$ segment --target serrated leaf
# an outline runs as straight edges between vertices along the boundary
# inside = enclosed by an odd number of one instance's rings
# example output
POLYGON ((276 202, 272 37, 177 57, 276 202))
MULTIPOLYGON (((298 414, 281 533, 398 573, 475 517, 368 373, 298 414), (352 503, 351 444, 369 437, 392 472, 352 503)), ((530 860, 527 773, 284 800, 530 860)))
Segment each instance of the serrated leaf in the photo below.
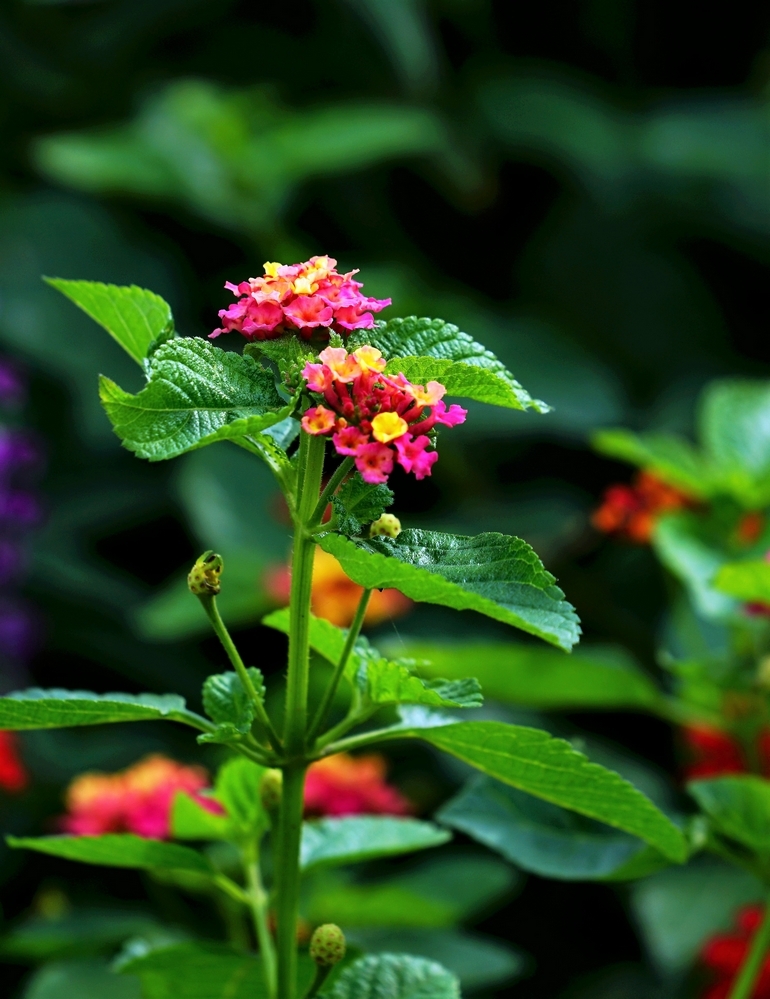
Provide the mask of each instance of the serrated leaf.
POLYGON ((242 756, 236 756, 226 761, 219 770, 215 782, 215 797, 225 809, 230 823, 233 836, 238 837, 254 838, 259 836, 269 828, 269 819, 261 801, 261 785, 266 769, 242 756))
POLYGON ((711 495, 710 468, 688 440, 673 435, 652 433, 646 434, 637 434, 625 429, 605 429, 597 432, 592 438, 592 446, 602 454, 624 461, 643 469, 653 472, 665 481, 697 497, 707 497, 711 495))
POLYGON ((115 693, 101 694, 85 691, 32 688, 0 697, 0 729, 14 730, 59 728, 120 722, 167 719, 188 724, 204 730, 209 728, 208 722, 186 708, 184 699, 178 695, 134 694, 115 693))
POLYGON ((347 575, 355 582, 368 588, 396 587, 413 600, 438 604, 460 610, 473 610, 528 632, 565 649, 570 649, 579 638, 579 623, 576 613, 530 546, 520 539, 495 533, 482 534, 474 538, 417 530, 404 530, 396 539, 380 538, 353 541, 336 534, 324 534, 319 540, 320 546, 338 559, 347 575))
POLYGON ((325 999, 460 999, 459 983, 457 978, 436 962, 408 955, 382 954, 368 956, 360 959, 344 971, 331 991, 322 993, 325 999))
POLYGON ((385 816, 350 816, 341 818, 327 818, 303 823, 301 850, 301 866, 304 871, 318 866, 328 866, 357 863, 381 857, 399 855, 442 845, 452 839, 450 834, 431 823, 414 819, 385 816))
POLYGON ((351 345, 368 343, 378 348, 389 361, 386 370, 391 373, 402 371, 409 379, 423 384, 434 379, 445 385, 449 393, 520 410, 531 408, 540 413, 549 412, 549 407, 543 402, 532 398, 494 354, 452 324, 439 319, 408 317, 376 323, 373 330, 361 331, 351 337, 351 345))
POLYGON ((710 779, 690 781, 686 787, 700 807, 708 816, 718 832, 748 847, 759 854, 770 855, 770 781, 754 775, 744 774, 724 776, 710 779))
POLYGON ((713 586, 719 591, 742 601, 770 603, 770 563, 764 560, 750 561, 724 564, 718 570, 713 579, 713 586))
POLYGON ((223 350, 201 338, 182 338, 162 344, 150 359, 148 384, 136 395, 129 394, 103 375, 100 380, 100 398, 117 434, 129 450, 152 461, 167 459, 216 441, 256 435, 291 415, 293 404, 287 405, 278 393, 272 373, 261 366, 252 358, 223 350))
POLYGON ((332 502, 336 517, 337 531, 348 536, 356 536, 362 534, 364 526, 378 519, 387 508, 394 503, 394 493, 384 484, 377 485, 365 483, 357 471, 333 497, 332 502))
MULTIPOLYGON (((255 706, 243 686, 239 677, 235 672, 231 671, 226 673, 209 676, 203 686, 203 703, 206 713, 217 725, 230 724, 239 734, 245 734, 250 730, 254 717, 255 706)), ((247 670, 258 694, 264 699, 265 689, 261 671, 251 666, 247 670)))
POLYGON ((615 873, 647 848, 640 840, 486 777, 480 777, 473 780, 442 808, 436 816, 438 821, 469 836, 500 854, 524 870, 546 877, 568 880, 600 880, 615 873))
POLYGON ((425 680, 413 674, 409 666, 403 661, 391 661, 381 658, 365 663, 362 667, 357 681, 364 687, 366 697, 372 704, 421 704, 438 707, 459 708, 479 708, 483 703, 481 688, 476 678, 464 678, 457 680, 447 680, 441 679, 425 680))
POLYGON ((183 792, 179 791, 174 795, 170 816, 171 834, 174 839, 199 840, 211 840, 216 841, 228 838, 229 828, 228 818, 224 815, 215 813, 207 809, 198 800, 183 792))
POLYGON ((660 695, 655 685, 623 649, 611 647, 579 648, 570 655, 544 646, 504 643, 489 644, 473 643, 438 644, 405 639, 397 646, 403 656, 421 661, 420 674, 457 679, 470 675, 478 679, 485 696, 520 706, 539 708, 651 708, 659 701, 660 695))
POLYGON ((591 762, 567 742, 538 729, 490 721, 448 722, 430 713, 424 720, 413 709, 405 714, 404 722, 384 732, 382 738, 417 737, 460 759, 489 776, 535 796, 638 837, 675 862, 683 862, 688 854, 688 845, 680 829, 643 794, 629 782, 613 771, 591 762))
POLYGON ((137 869, 151 869, 160 868, 191 871, 206 874, 212 874, 211 866, 205 857, 188 847, 128 834, 107 834, 98 836, 75 836, 65 835, 34 838, 5 837, 8 845, 15 848, 27 849, 61 858, 95 865, 137 869))
POLYGON ((132 358, 141 365, 153 345, 173 335, 173 318, 170 307, 160 296, 148 290, 135 286, 119 286, 92 281, 45 278, 46 282, 66 296, 108 332, 132 358))

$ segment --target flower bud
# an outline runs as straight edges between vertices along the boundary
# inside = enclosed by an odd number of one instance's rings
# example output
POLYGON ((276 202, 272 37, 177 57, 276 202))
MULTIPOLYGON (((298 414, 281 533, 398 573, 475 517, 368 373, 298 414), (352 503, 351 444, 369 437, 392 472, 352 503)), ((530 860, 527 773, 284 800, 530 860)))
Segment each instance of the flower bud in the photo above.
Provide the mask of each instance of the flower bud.
POLYGON ((191 593, 198 597, 207 596, 214 596, 219 594, 221 587, 220 578, 223 568, 223 558, 212 551, 205 551, 197 560, 188 575, 188 587, 191 593))
POLYGON ((385 536, 395 538, 399 535, 402 529, 400 521, 394 514, 384 513, 375 521, 370 525, 369 532, 370 537, 385 536))
POLYGON ((310 940, 309 953, 311 958, 319 968, 329 968, 336 964, 344 958, 346 950, 346 941, 342 931, 336 924, 325 924, 316 928, 310 940))
POLYGON ((260 787, 261 802, 267 812, 272 812, 277 811, 281 804, 282 796, 283 775, 281 770, 277 769, 268 769, 263 776, 260 787))

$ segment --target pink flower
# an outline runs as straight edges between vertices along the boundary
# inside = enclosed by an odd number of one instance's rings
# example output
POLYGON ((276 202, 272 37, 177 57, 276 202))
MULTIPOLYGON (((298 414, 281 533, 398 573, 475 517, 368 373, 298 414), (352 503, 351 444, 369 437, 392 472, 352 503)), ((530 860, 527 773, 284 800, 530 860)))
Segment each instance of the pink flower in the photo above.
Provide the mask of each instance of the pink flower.
POLYGON ((393 469, 394 459, 392 450, 385 445, 375 442, 359 446, 356 452, 355 464, 364 481, 371 484, 377 484, 386 483, 393 469))
MULTIPOLYGON (((448 409, 443 401, 438 401, 432 404, 433 417, 436 423, 451 427, 464 423, 467 416, 467 410, 456 404, 452 404, 448 409)), ((429 387, 432 384, 438 383, 429 383, 429 387)))
POLYGON ((349 456, 355 456, 360 448, 369 443, 369 437, 361 431, 358 427, 352 426, 346 426, 333 435, 332 439, 336 449, 337 453, 349 456))
POLYGON ((304 431, 310 434, 317 435, 327 434, 333 430, 336 422, 336 417, 334 412, 322 406, 317 406, 306 411, 302 418, 301 424, 304 431))
POLYGON ((334 318, 334 310, 326 304, 320 296, 310 295, 303 295, 295 298, 290 304, 283 307, 283 315, 290 320, 299 328, 308 328, 331 325, 334 318))
POLYGON ((386 782, 386 760, 377 753, 355 757, 342 753, 318 761, 310 766, 307 775, 304 797, 306 815, 315 816, 339 816, 363 814, 404 815, 411 811, 410 803, 398 790, 386 782))
POLYGON ((395 446, 398 453, 397 461, 406 472, 413 473, 418 480, 430 475, 432 466, 438 458, 437 451, 429 452, 425 450, 430 443, 429 437, 423 435, 413 438, 409 433, 395 441, 395 446))
POLYGON ((335 320, 337 325, 349 330, 356 329, 371 329, 375 323, 371 312, 359 313, 358 309, 354 306, 337 308, 335 315, 335 320))
POLYGON ((333 375, 329 368, 324 364, 315 364, 308 362, 302 372, 302 376, 306 381, 309 389, 314 392, 321 394, 325 393, 331 386, 333 382, 333 375))

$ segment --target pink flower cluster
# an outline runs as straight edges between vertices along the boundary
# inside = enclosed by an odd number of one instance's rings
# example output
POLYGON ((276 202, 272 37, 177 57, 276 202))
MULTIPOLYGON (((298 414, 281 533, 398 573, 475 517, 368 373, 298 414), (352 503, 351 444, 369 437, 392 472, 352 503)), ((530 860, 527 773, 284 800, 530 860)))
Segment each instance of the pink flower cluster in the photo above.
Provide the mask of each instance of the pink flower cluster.
POLYGON ((464 422, 468 411, 453 403, 448 409, 442 400, 446 390, 439 382, 431 381, 425 386, 412 384, 403 374, 392 376, 383 374, 386 362, 379 350, 371 346, 364 346, 350 354, 343 348, 328 347, 318 355, 321 363, 307 363, 302 373, 310 391, 322 397, 326 405, 319 404, 306 411, 301 421, 304 431, 316 435, 331 435, 338 454, 355 457, 355 465, 365 482, 374 484, 387 482, 396 462, 408 473, 413 473, 418 480, 430 475, 439 454, 434 450, 427 450, 431 442, 427 434, 436 424, 452 427, 464 422), (430 415, 425 415, 425 408, 430 406, 430 415))
POLYGON ((340 816, 361 814, 406 815, 412 811, 410 803, 398 790, 386 781, 387 761, 380 754, 370 754, 354 757, 344 752, 313 763, 308 770, 304 794, 305 815, 310 816, 340 816))
POLYGON ((222 809, 217 802, 198 793, 209 785, 206 770, 197 766, 186 766, 159 754, 149 756, 123 771, 114 774, 86 773, 76 778, 69 786, 66 797, 67 813, 60 822, 63 831, 76 835, 98 835, 108 833, 128 832, 147 838, 167 839, 170 835, 170 814, 174 796, 180 791, 192 795, 206 810, 221 814, 222 809))
POLYGON ((224 286, 240 298, 229 309, 218 312, 223 325, 210 334, 211 339, 235 329, 251 341, 276 338, 288 332, 298 333, 308 340, 318 330, 328 333, 330 328, 343 335, 354 329, 370 329, 374 326, 373 312, 378 312, 392 303, 390 299, 378 300, 361 294, 362 283, 354 280, 357 269, 341 275, 335 270, 337 261, 327 256, 315 256, 306 262, 289 265, 272 262, 265 262, 263 276, 244 281, 237 285, 227 282, 224 286))

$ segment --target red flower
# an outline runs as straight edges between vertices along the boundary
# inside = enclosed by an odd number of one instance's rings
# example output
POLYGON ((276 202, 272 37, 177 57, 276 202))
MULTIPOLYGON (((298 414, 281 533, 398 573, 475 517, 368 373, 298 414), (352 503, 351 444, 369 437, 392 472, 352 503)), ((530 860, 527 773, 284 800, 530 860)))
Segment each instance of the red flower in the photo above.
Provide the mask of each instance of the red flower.
MULTIPOLYGON (((737 928, 733 932, 714 935, 706 942, 701 951, 701 958, 704 964, 714 975, 716 979, 701 999, 726 999, 730 992, 735 978, 747 956, 753 937, 760 925, 764 914, 763 909, 758 906, 751 906, 743 909, 738 913, 736 920, 737 928)), ((751 999, 770 999, 770 955, 765 960, 751 999)))
POLYGON ((29 776, 24 766, 19 753, 18 738, 15 732, 0 731, 0 787, 8 792, 17 793, 24 790, 29 782, 29 776))
POLYGON ((632 485, 613 484, 605 491, 602 504, 592 515, 592 524, 602 532, 617 534, 637 543, 648 543, 657 519, 661 514, 692 505, 694 501, 682 491, 665 483, 650 472, 642 471, 636 476, 632 485))
POLYGON ((305 812, 311 816, 339 816, 361 814, 405 815, 411 811, 410 803, 398 790, 386 782, 387 762, 380 754, 370 754, 356 757, 342 753, 314 762, 308 770, 305 788, 305 812))

